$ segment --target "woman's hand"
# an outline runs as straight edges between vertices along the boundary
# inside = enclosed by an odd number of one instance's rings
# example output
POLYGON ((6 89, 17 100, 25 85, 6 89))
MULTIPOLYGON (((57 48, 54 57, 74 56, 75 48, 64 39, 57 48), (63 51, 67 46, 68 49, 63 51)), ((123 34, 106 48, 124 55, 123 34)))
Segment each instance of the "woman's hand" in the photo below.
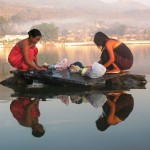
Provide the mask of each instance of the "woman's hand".
POLYGON ((47 70, 45 67, 37 66, 37 69, 35 70, 47 70))

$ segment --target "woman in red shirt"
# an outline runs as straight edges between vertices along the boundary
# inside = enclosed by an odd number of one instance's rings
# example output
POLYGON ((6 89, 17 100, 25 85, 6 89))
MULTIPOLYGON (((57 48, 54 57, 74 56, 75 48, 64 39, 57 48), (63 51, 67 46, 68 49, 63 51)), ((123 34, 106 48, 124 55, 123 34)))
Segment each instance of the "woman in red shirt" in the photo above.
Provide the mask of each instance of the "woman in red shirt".
POLYGON ((9 63, 15 68, 22 71, 26 71, 35 69, 36 70, 44 70, 46 69, 38 65, 37 60, 38 48, 37 50, 36 44, 38 43, 42 36, 41 32, 37 29, 33 29, 28 32, 29 37, 18 42, 12 49, 9 54, 8 59, 9 63))

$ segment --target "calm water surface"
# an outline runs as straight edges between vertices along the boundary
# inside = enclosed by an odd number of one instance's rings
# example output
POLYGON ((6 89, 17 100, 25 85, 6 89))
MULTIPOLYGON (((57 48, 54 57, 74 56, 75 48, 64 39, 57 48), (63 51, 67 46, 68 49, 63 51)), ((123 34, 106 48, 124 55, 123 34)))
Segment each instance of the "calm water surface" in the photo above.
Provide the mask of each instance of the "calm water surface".
MULTIPOLYGON (((129 45, 134 55, 135 63, 131 70, 132 73, 144 74, 146 77, 147 83, 143 89, 129 89, 124 92, 132 97, 132 110, 131 107, 126 119, 118 124, 109 126, 105 131, 98 130, 96 126, 96 121, 103 112, 102 103, 105 98, 103 94, 109 93, 113 91, 90 91, 88 95, 83 91, 80 93, 75 90, 69 93, 67 89, 59 87, 52 87, 44 89, 18 89, 17 87, 14 89, 0 85, 0 134, 1 132, 0 141, 0 150, 7 150, 13 149, 18 150, 27 150, 25 149, 34 150, 36 149, 41 150, 60 150, 58 149, 67 150, 92 150, 90 149, 99 150, 134 150, 132 149, 141 150, 150 150, 150 129, 149 131, 150 123, 149 116, 150 112, 150 58, 149 60, 150 52, 150 45, 129 45), (40 116, 38 120, 44 127, 45 133, 41 138, 37 138, 32 135, 30 127, 22 127, 15 118, 10 110, 10 106, 14 100, 19 97, 29 98, 30 97, 37 97, 46 99, 46 101, 40 101, 39 106, 40 116), (61 94, 57 91, 61 90, 61 94)), ((85 65, 87 65, 99 60, 99 52, 95 46, 84 47, 79 46, 75 47, 44 47, 39 49, 39 56, 38 58, 41 65, 45 62, 52 64, 64 58, 68 58, 69 62, 80 61, 85 65)), ((7 58, 10 48, 3 49, 0 49, 0 79, 1 81, 10 76, 9 71, 13 69, 7 62, 7 58)), ((123 89, 119 89, 119 91, 123 91, 123 89)))

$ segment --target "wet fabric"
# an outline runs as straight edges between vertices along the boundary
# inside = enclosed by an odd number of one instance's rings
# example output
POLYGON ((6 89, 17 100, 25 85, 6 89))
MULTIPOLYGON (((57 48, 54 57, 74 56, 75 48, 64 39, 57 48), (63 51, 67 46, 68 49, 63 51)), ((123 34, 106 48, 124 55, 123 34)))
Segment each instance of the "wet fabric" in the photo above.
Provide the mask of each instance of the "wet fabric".
MULTIPOLYGON (((8 59, 9 63, 15 68, 22 71, 27 71, 29 67, 25 62, 25 59, 24 61, 23 55, 20 48, 18 44, 16 44, 12 49, 9 54, 8 59)), ((32 61, 34 61, 38 52, 38 49, 35 47, 31 48, 30 47, 28 54, 29 52, 29 59, 32 61)))
MULTIPOLYGON (((13 101, 12 102, 10 106, 10 109, 14 117, 19 123, 21 123, 25 115, 25 111, 27 107, 31 102, 32 104, 32 100, 27 98, 25 98, 21 97, 13 101)), ((40 116, 40 112, 36 104, 31 110, 31 114, 32 118, 38 118, 40 116)))
MULTIPOLYGON (((123 43, 122 43, 114 49, 115 60, 115 64, 122 70, 126 70, 131 68, 133 64, 133 56, 131 50, 123 43)), ((103 66, 109 59, 109 55, 107 49, 105 48, 102 53, 101 55, 101 59, 103 66)), ((110 66, 106 68, 111 70, 114 67, 110 66)))

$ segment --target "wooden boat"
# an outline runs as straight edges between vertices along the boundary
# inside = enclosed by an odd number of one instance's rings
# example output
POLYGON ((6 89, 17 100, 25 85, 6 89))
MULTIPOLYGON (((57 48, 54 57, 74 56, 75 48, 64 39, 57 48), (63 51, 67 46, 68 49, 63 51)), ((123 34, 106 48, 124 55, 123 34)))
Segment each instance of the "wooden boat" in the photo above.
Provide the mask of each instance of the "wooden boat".
POLYGON ((11 77, 1 82, 1 84, 8 86, 11 85, 33 85, 36 81, 36 83, 40 83, 44 85, 51 85, 51 84, 55 85, 59 85, 77 87, 88 87, 106 88, 118 88, 118 89, 123 87, 127 88, 129 87, 135 88, 139 88, 139 86, 143 86, 141 87, 143 88, 147 82, 144 75, 137 75, 131 74, 128 72, 124 72, 116 74, 106 74, 99 78, 92 79, 88 77, 85 77, 78 73, 71 73, 66 69, 64 70, 58 71, 54 70, 50 71, 46 70, 40 71, 22 72, 17 70, 10 72, 14 75, 11 77))
POLYGON ((128 91, 131 89, 145 89, 145 86, 147 82, 144 75, 135 75, 128 73, 130 72, 125 72, 117 74, 106 74, 100 78, 95 79, 91 79, 87 77, 84 77, 77 73, 71 73, 67 70, 57 71, 55 70, 51 72, 47 71, 35 71, 28 73, 30 72, 21 72, 17 70, 13 71, 10 72, 14 75, 13 76, 1 82, 1 84, 10 88, 15 92, 10 95, 13 97, 18 97, 22 96, 25 97, 38 98, 44 100, 48 99, 46 98, 51 98, 57 95, 80 95, 98 93, 106 94, 113 91, 121 91, 123 90, 128 91))

